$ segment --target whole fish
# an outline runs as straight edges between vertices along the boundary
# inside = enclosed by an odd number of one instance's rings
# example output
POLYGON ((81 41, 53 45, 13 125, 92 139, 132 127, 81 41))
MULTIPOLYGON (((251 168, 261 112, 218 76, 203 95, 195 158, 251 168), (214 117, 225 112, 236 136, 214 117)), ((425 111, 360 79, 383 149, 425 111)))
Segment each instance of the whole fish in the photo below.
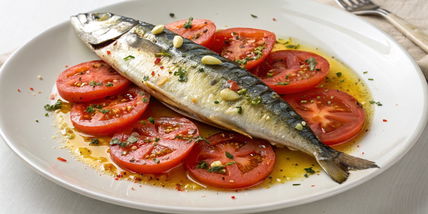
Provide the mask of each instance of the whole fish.
POLYGON ((345 154, 323 144, 319 140, 297 112, 276 93, 257 78, 234 62, 222 57, 210 50, 189 40, 185 39, 181 46, 174 46, 173 41, 176 34, 167 29, 130 18, 108 13, 83 13, 71 17, 71 22, 80 39, 102 59, 113 67, 121 74, 162 102, 175 109, 206 123, 234 131, 247 136, 257 137, 301 151, 313 156, 322 168, 335 182, 342 183, 349 177, 349 170, 357 170, 378 167, 374 162, 345 154), (231 81, 236 82, 241 89, 237 92, 228 89, 231 81), (216 63, 207 62, 201 63, 208 56, 218 59, 216 63))

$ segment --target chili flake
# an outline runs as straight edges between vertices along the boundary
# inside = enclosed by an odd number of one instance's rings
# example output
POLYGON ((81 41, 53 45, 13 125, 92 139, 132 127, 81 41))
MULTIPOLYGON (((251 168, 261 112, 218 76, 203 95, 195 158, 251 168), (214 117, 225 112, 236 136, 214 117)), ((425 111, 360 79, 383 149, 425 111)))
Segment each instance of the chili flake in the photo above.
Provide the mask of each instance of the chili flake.
POLYGON ((61 157, 57 157, 57 161, 58 160, 62 162, 67 162, 67 160, 61 157))

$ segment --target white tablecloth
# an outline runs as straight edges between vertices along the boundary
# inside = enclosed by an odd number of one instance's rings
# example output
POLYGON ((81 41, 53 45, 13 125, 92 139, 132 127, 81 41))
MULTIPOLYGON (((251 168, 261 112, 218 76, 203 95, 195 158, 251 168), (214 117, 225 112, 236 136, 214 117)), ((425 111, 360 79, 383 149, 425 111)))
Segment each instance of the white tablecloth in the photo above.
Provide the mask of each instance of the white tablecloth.
MULTIPOLYGON (((368 213, 428 213, 428 171, 425 167, 428 162, 428 130, 426 129, 419 141, 401 161, 381 175, 368 182, 342 194, 313 203, 276 211, 270 213, 306 214, 311 213, 330 213, 334 214, 345 213, 351 214, 368 213)), ((0 213, 27 213, 36 214, 77 213, 81 214, 92 213, 114 214, 121 213, 149 213, 106 203, 83 196, 60 187, 44 178, 32 170, 8 148, 0 138, 0 213)), ((92 9, 115 2, 114 0, 75 0, 71 1, 61 0, 30 1, 18 0, 1 0, 0 5, 0 53, 11 51, 47 28, 56 24, 62 20, 67 20, 69 16, 75 13, 92 9)))

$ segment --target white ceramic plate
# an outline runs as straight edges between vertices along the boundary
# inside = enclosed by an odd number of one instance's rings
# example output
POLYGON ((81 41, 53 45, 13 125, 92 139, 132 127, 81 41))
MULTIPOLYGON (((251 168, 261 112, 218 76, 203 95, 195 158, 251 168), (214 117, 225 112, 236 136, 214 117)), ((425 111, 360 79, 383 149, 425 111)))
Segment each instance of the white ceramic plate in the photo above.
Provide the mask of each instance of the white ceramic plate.
POLYGON ((0 121, 1 135, 14 151, 40 173, 49 179, 69 189, 97 199, 125 206, 154 211, 191 213, 228 211, 233 212, 252 212, 282 208, 315 201, 347 190, 376 176, 399 160, 411 147, 420 135, 427 120, 427 104, 426 83, 418 67, 407 53, 388 36, 365 22, 345 12, 310 1, 280 0, 264 1, 227 0, 203 1, 146 0, 126 2, 99 9, 100 12, 108 11, 158 24, 172 21, 168 14, 174 12, 177 18, 197 17, 211 19, 221 28, 228 26, 240 26, 266 29, 274 32, 280 37, 294 37, 305 43, 318 47, 339 59, 356 71, 363 80, 375 79, 367 82, 375 100, 383 103, 383 107, 377 107, 369 133, 363 138, 359 149, 352 154, 375 161, 382 168, 353 172, 348 181, 340 185, 335 183, 325 175, 311 177, 300 182, 301 186, 293 186, 289 183, 274 186, 268 189, 255 189, 236 193, 208 191, 182 192, 149 186, 145 186, 132 191, 133 183, 125 181, 116 181, 109 176, 99 175, 96 171, 73 159, 67 151, 59 148, 59 143, 51 138, 56 132, 50 118, 44 118, 43 105, 49 102, 48 96, 58 74, 64 69, 64 65, 71 65, 97 58, 76 37, 69 23, 63 23, 48 30, 32 40, 14 54, 3 67, 0 74, 0 121), (55 160, 59 155, 69 160, 66 164, 55 160), (35 95, 28 88, 43 92, 35 95), (45 79, 37 80, 36 75, 42 75, 45 79), (381 122, 383 118, 388 118, 388 123, 381 122), (256 14, 258 18, 252 18, 249 14, 256 14), (369 75, 363 75, 363 71, 369 71, 369 75), (231 199, 232 194, 236 196, 236 200, 231 199), (23 92, 17 93, 19 87, 23 92))

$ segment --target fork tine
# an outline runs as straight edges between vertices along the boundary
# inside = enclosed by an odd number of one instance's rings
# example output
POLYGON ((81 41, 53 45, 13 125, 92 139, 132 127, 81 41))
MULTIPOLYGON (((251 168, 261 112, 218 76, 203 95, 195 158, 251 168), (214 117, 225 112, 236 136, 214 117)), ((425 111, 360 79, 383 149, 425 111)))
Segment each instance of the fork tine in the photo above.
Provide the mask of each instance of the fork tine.
POLYGON ((348 3, 343 0, 336 0, 336 2, 346 10, 350 10, 351 8, 348 3))

